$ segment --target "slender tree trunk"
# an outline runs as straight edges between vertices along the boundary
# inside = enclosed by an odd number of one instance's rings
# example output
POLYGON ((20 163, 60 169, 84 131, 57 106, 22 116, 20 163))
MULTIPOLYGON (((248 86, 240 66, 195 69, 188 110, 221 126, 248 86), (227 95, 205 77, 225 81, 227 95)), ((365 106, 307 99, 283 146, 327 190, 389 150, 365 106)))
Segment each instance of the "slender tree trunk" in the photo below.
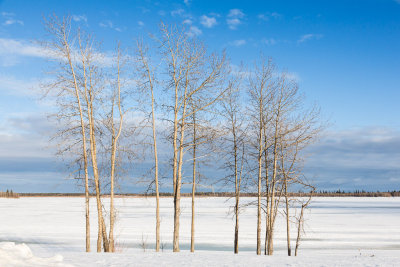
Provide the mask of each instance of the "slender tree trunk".
POLYGON ((259 147, 260 151, 258 158, 258 165, 259 163, 258 170, 258 185, 257 204, 257 255, 260 255, 261 253, 261 186, 262 186, 261 182, 262 168, 262 160, 261 162, 262 156, 261 147, 259 147))
MULTIPOLYGON (((92 163, 93 170, 93 174, 95 182, 96 197, 98 216, 98 233, 97 248, 97 252, 101 252, 101 240, 102 236, 103 236, 103 242, 107 241, 106 247, 108 248, 108 244, 107 237, 101 234, 104 227, 103 225, 103 218, 101 201, 99 176, 98 171, 96 149, 95 131, 93 111, 93 94, 91 84, 87 84, 88 79, 86 73, 86 61, 81 47, 82 62, 83 66, 84 94, 87 109, 88 121, 91 159, 92 163)), ((72 66, 72 61, 68 52, 68 60, 72 66)))
POLYGON ((192 193, 192 209, 191 228, 191 252, 194 252, 195 234, 195 195, 196 183, 196 179, 195 175, 196 169, 195 165, 196 163, 194 158, 193 172, 193 176, 192 193))
POLYGON ((159 203, 159 191, 158 170, 158 154, 157 150, 156 133, 155 122, 154 105, 154 101, 153 88, 151 88, 152 106, 152 120, 153 140, 154 155, 155 165, 155 180, 156 200, 156 252, 159 252, 160 248, 160 213, 159 208, 160 210, 159 203))
POLYGON ((92 95, 91 94, 87 99, 88 105, 88 109, 89 125, 90 133, 91 153, 93 169, 93 174, 95 182, 96 197, 96 201, 98 214, 98 235, 97 248, 97 252, 101 252, 101 243, 103 240, 104 248, 105 252, 109 252, 109 248, 108 244, 107 235, 103 233, 105 233, 105 227, 102 209, 101 197, 100 186, 99 176, 97 163, 96 144, 95 136, 94 131, 94 124, 92 101, 93 102, 92 95))
POLYGON ((234 253, 238 255, 238 246, 239 234, 238 236, 239 230, 239 207, 240 189, 240 185, 238 179, 238 158, 237 151, 238 149, 236 135, 235 127, 236 126, 232 125, 232 129, 234 146, 233 145, 234 151, 234 165, 235 185, 235 223, 234 244, 234 253))
MULTIPOLYGON (((173 252, 180 252, 179 243, 180 216, 181 211, 180 202, 181 195, 182 175, 182 171, 184 151, 184 137, 186 121, 185 122, 187 108, 188 98, 187 94, 188 92, 188 86, 189 82, 188 77, 188 71, 186 71, 185 82, 185 87, 182 102, 182 116, 180 120, 180 134, 179 153, 179 157, 177 174, 176 179, 176 186, 174 204, 174 224, 173 247, 173 252)), ((178 120, 174 121, 177 125, 178 120)), ((176 101, 176 105, 178 104, 176 101)), ((176 117, 177 119, 177 112, 176 117)))
POLYGON ((277 156, 278 158, 277 151, 278 129, 277 130, 278 124, 278 120, 276 120, 275 127, 274 143, 273 162, 273 169, 272 178, 271 189, 270 212, 270 216, 269 229, 270 229, 268 237, 268 255, 272 255, 273 253, 273 233, 274 229, 275 213, 275 189, 277 173, 277 156))
POLYGON ((237 254, 238 254, 238 249, 239 231, 239 218, 238 213, 239 215, 239 198, 238 194, 240 194, 241 193, 236 193, 235 213, 235 229, 234 246, 234 253, 237 254))
POLYGON ((112 145, 111 166, 110 188, 110 221, 109 242, 109 246, 110 252, 114 252, 115 251, 114 242, 114 234, 113 234, 115 218, 114 203, 114 185, 115 169, 116 145, 116 141, 114 135, 114 129, 113 127, 112 145))
POLYGON ((179 223, 180 201, 180 193, 177 187, 181 188, 178 180, 177 182, 178 176, 178 150, 177 146, 178 124, 178 89, 176 84, 175 89, 175 97, 174 120, 174 126, 173 147, 174 151, 173 162, 173 184, 174 206, 174 222, 173 245, 173 252, 179 252, 179 223))
POLYGON ((116 157, 119 137, 120 137, 122 129, 123 121, 124 114, 122 113, 121 100, 121 95, 120 72, 120 49, 118 44, 117 67, 117 104, 119 115, 119 124, 118 129, 116 134, 114 123, 114 105, 115 103, 113 98, 111 117, 112 136, 111 151, 111 164, 110 187, 110 220, 109 243, 109 252, 115 252, 114 230, 115 220, 116 215, 114 205, 114 193, 115 171, 116 157))
POLYGON ((177 172, 178 152, 177 142, 178 130, 178 89, 176 85, 175 90, 175 99, 174 118, 174 122, 173 141, 173 148, 174 152, 173 159, 173 193, 175 197, 176 191, 177 184, 176 186, 177 178, 177 172))
MULTIPOLYGON (((270 214, 270 209, 269 211, 270 205, 270 200, 269 202, 270 196, 269 184, 268 165, 268 156, 267 147, 265 144, 265 155, 264 153, 265 160, 264 158, 265 164, 265 178, 266 198, 266 231, 264 249, 264 255, 267 255, 267 249, 268 245, 270 228, 269 219, 271 215, 270 214)), ((265 134, 264 138, 267 138, 265 134)))
MULTIPOLYGON (((154 91, 152 69, 151 71, 147 57, 145 53, 146 49, 144 49, 142 43, 138 42, 138 50, 140 59, 144 69, 146 70, 144 75, 147 79, 148 84, 150 92, 151 100, 151 110, 152 128, 153 140, 154 162, 154 169, 155 167, 154 179, 156 195, 156 252, 159 252, 160 248, 160 216, 159 193, 158 166, 158 159, 157 142, 156 131, 155 110, 155 106, 154 91)), ((175 166, 176 136, 176 129, 174 126, 174 165, 175 166)), ((175 175, 173 180, 174 180, 173 184, 175 193, 175 175)), ((174 168, 174 175, 176 172, 174 168)), ((176 115, 174 119, 177 119, 176 115)))
POLYGON ((191 246, 190 251, 194 253, 195 233, 195 199, 196 179, 196 141, 197 143, 196 136, 196 126, 197 128, 196 121, 196 117, 194 112, 193 115, 193 172, 192 177, 193 175, 192 184, 192 208, 191 229, 191 246))
POLYGON ((299 255, 298 254, 298 249, 300 242, 302 226, 303 222, 304 206, 305 205, 302 205, 301 210, 300 216, 298 220, 297 235, 295 249, 295 256, 299 255))
POLYGON ((81 128, 83 157, 84 162, 85 184, 85 215, 86 225, 85 230, 86 228, 86 252, 90 252, 90 212, 89 208, 90 208, 89 202, 90 200, 89 189, 88 182, 89 184, 88 165, 88 160, 86 144, 86 138, 85 125, 83 117, 82 105, 81 103, 77 80, 74 66, 72 62, 70 50, 69 45, 66 34, 65 29, 63 31, 63 42, 65 46, 68 63, 72 74, 75 92, 75 96, 76 98, 79 111, 81 128))
MULTIPOLYGON (((114 206, 114 180, 115 172, 116 142, 114 124, 113 119, 114 121, 113 114, 113 109, 112 107, 111 118, 112 133, 111 154, 111 164, 110 185, 110 221, 109 242, 109 247, 111 252, 114 252, 114 236, 113 232, 114 226, 115 217, 114 206)), ((114 107, 114 103, 113 101, 113 105, 114 107)))
POLYGON ((287 242, 287 246, 288 256, 291 256, 291 252, 290 237, 290 231, 289 208, 289 204, 287 188, 287 179, 285 176, 284 181, 284 187, 286 212, 286 220, 287 242))
POLYGON ((180 206, 180 191, 181 183, 179 179, 179 177, 176 182, 176 190, 174 198, 174 224, 173 243, 173 252, 178 252, 180 251, 179 246, 179 226, 180 206))
MULTIPOLYGON (((174 252, 178 252, 180 251, 179 244, 179 240, 180 218, 180 214, 181 210, 180 205, 181 192, 182 176, 183 154, 183 148, 184 144, 183 144, 185 125, 184 119, 182 120, 181 131, 179 150, 178 172, 177 175, 176 186, 174 204, 174 231, 173 250, 174 252)), ((184 109, 186 108, 185 106, 184 109)))
POLYGON ((102 232, 103 242, 103 246, 104 252, 110 252, 110 245, 107 239, 107 231, 104 219, 104 217, 101 217, 102 225, 102 232))
POLYGON ((263 147, 263 127, 264 129, 263 120, 263 100, 262 102, 263 96, 263 87, 261 87, 261 90, 259 104, 259 131, 258 136, 259 140, 258 149, 258 180, 257 187, 258 185, 257 204, 257 252, 256 250, 257 255, 261 255, 261 201, 262 173, 262 158, 264 150, 263 147))
POLYGON ((90 203, 90 198, 88 184, 88 179, 87 166, 85 169, 85 200, 86 218, 86 252, 90 252, 90 209, 89 211, 90 203))
POLYGON ((269 222, 269 215, 270 217, 269 210, 269 200, 268 193, 267 191, 266 208, 266 230, 264 246, 264 255, 268 255, 268 249, 269 235, 270 231, 269 222))

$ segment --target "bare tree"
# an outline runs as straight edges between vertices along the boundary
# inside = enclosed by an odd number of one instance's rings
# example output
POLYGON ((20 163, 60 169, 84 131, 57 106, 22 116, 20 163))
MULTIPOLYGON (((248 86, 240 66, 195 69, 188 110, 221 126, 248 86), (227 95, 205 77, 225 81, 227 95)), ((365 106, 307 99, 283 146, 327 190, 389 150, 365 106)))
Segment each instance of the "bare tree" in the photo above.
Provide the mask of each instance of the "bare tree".
POLYGON ((115 181, 116 163, 117 151, 119 143, 118 143, 120 136, 121 136, 125 113, 122 109, 121 82, 121 69, 124 62, 121 62, 121 51, 120 44, 118 44, 117 52, 116 57, 116 81, 115 88, 112 92, 112 98, 111 111, 109 119, 109 127, 111 131, 111 137, 110 178, 110 219, 109 242, 109 252, 115 252, 114 231, 115 219, 114 196, 114 187, 115 181), (119 118, 118 126, 115 125, 115 113, 117 113, 119 118))
POLYGON ((266 143, 264 139, 265 128, 270 119, 269 109, 274 95, 274 84, 272 80, 274 72, 274 66, 271 60, 262 59, 262 62, 258 65, 256 64, 253 72, 249 79, 249 90, 252 124, 257 142, 253 145, 257 151, 256 155, 257 163, 257 178, 258 176, 257 185, 257 247, 256 252, 259 256, 261 253, 261 219, 262 221, 261 212, 262 204, 261 200, 262 196, 262 184, 264 163, 263 160, 263 156, 266 149, 265 147, 266 143))
MULTIPOLYGON (((197 128, 196 113, 194 112, 192 116, 192 125, 193 132, 192 137, 193 135, 193 145, 192 149, 193 161, 192 184, 192 192, 191 215, 191 244, 190 251, 194 253, 195 233, 195 201, 196 179, 196 155, 198 143, 197 136, 197 128)), ((196 109, 196 105, 192 105, 192 109, 193 111, 196 109)))
MULTIPOLYGON (((314 142, 323 128, 319 121, 319 109, 313 108, 307 111, 300 112, 291 119, 286 119, 284 128, 282 126, 282 136, 279 147, 280 151, 280 171, 283 182, 283 186, 285 202, 286 229, 287 237, 287 244, 288 256, 291 256, 290 235, 290 201, 299 201, 290 196, 289 187, 292 186, 300 186, 310 188, 310 201, 315 188, 311 185, 307 183, 302 172, 302 163, 304 159, 304 155, 301 154, 301 151, 310 144, 314 142)), ((307 203, 304 207, 308 206, 309 200, 301 204, 307 203)), ((302 210, 300 217, 304 216, 302 210)))
POLYGON ((288 255, 291 256, 290 235, 290 209, 289 186, 295 183, 301 183, 301 163, 303 158, 299 152, 315 140, 322 128, 319 119, 319 109, 313 107, 308 110, 304 108, 303 103, 304 99, 299 92, 297 82, 288 78, 286 72, 283 72, 275 78, 276 89, 271 104, 271 118, 266 126, 271 129, 266 147, 265 155, 271 154, 271 163, 266 158, 264 163, 269 165, 264 169, 267 173, 266 178, 267 217, 266 246, 266 254, 273 255, 273 239, 275 219, 278 213, 279 204, 283 195, 285 202, 286 227, 287 237, 287 247, 288 255), (272 175, 267 175, 269 171, 272 175))
POLYGON ((182 169, 184 161, 185 134, 188 119, 195 113, 213 105, 219 100, 226 90, 222 82, 225 75, 227 62, 224 54, 221 58, 216 55, 207 56, 204 45, 200 42, 189 37, 184 28, 179 28, 176 26, 168 26, 161 24, 161 54, 167 70, 168 80, 166 91, 171 94, 172 98, 171 105, 167 105, 173 112, 173 116, 171 119, 173 126, 172 134, 173 154, 173 167, 174 221, 173 252, 180 252, 179 248, 180 206, 182 179, 182 169), (195 110, 190 110, 188 105, 191 99, 201 99, 200 103, 195 110))
POLYGON ((234 252, 236 255, 239 251, 239 224, 240 202, 240 195, 242 187, 242 179, 244 175, 244 167, 246 162, 245 158, 246 154, 245 147, 246 138, 245 131, 245 118, 240 99, 240 95, 241 81, 243 77, 237 77, 237 79, 232 81, 230 86, 222 103, 222 107, 221 114, 225 121, 224 128, 224 134, 222 138, 222 145, 225 149, 222 149, 223 157, 225 160, 224 167, 229 173, 224 179, 226 183, 234 183, 235 196, 234 215, 235 219, 234 242, 234 252))
POLYGON ((315 187, 312 186, 307 184, 304 184, 305 186, 310 188, 310 190, 309 197, 301 202, 300 201, 301 206, 300 213, 296 218, 297 224, 297 233, 295 249, 295 256, 299 255, 298 254, 298 249, 300 245, 301 238, 304 231, 304 212, 310 203, 312 199, 313 194, 315 191, 315 187))
MULTIPOLYGON (((82 94, 81 81, 81 75, 79 72, 79 67, 76 63, 76 55, 71 46, 72 40, 77 36, 71 36, 70 26, 71 22, 70 16, 60 19, 54 16, 45 21, 45 27, 47 31, 51 36, 52 40, 41 43, 43 47, 48 53, 50 58, 54 59, 56 68, 50 73, 56 80, 45 85, 46 95, 50 95, 55 96, 60 111, 56 116, 63 128, 59 131, 60 137, 75 135, 75 129, 79 128, 80 136, 77 142, 81 144, 82 157, 85 179, 85 193, 86 241, 86 252, 90 252, 90 219, 89 204, 90 198, 89 185, 87 136, 86 132, 87 124, 85 113, 84 98, 82 94), (79 124, 75 123, 76 113, 78 117, 79 124)), ((69 144, 60 150, 61 155, 62 154, 71 150, 73 145, 69 144)), ((89 47, 81 52, 84 57, 88 57, 90 52, 89 47)), ((80 36, 79 30, 76 34, 80 36)))
POLYGON ((205 186, 204 184, 200 184, 202 175, 199 171, 199 166, 200 162, 206 163, 208 158, 212 158, 212 154, 215 153, 217 148, 214 145, 215 141, 218 136, 218 131, 211 121, 214 121, 216 116, 210 110, 206 109, 196 112, 194 112, 205 99, 200 98, 189 100, 189 108, 192 112, 192 116, 188 121, 188 137, 185 143, 186 151, 192 151, 192 179, 191 183, 192 187, 191 198, 191 237, 191 246, 190 251, 194 253, 195 247, 195 208, 196 186, 201 185, 205 186))
POLYGON ((154 179, 156 195, 156 251, 159 252, 160 248, 160 232, 159 197, 159 184, 158 169, 159 171, 158 163, 157 142, 156 131, 155 108, 154 86, 155 82, 155 75, 153 67, 150 66, 148 50, 141 41, 137 41, 137 56, 139 64, 138 71, 141 75, 141 82, 140 87, 146 88, 147 93, 149 93, 151 101, 151 121, 153 140, 154 166, 154 179))
MULTIPOLYGON (((267 255, 273 255, 273 242, 274 226, 280 200, 283 193, 284 187, 281 179, 280 170, 278 162, 280 161, 280 152, 279 148, 280 142, 285 134, 283 124, 284 126, 285 119, 291 116, 291 112, 295 111, 294 108, 299 104, 298 91, 298 86, 287 80, 285 75, 283 75, 278 77, 278 81, 276 81, 276 88, 273 101, 272 102, 272 117, 270 122, 270 126, 272 129, 271 137, 272 163, 272 167, 269 184, 269 188, 267 190, 267 195, 269 206, 267 213, 268 226, 266 235, 267 239, 267 255)), ((270 171, 267 168, 266 171, 270 171)))
POLYGON ((95 190, 98 219, 98 228, 97 251, 101 252, 102 244, 105 252, 114 251, 114 226, 115 222, 114 191, 119 141, 121 135, 124 115, 122 107, 120 74, 121 68, 121 52, 118 47, 116 58, 116 82, 109 82, 104 74, 104 55, 99 51, 96 43, 92 37, 79 29, 72 27, 70 17, 59 18, 52 15, 45 23, 45 27, 50 36, 51 40, 42 43, 49 56, 55 63, 51 72, 49 73, 53 80, 46 85, 47 92, 55 97, 59 112, 57 116, 61 123, 60 137, 68 137, 63 140, 63 148, 60 153, 72 151, 77 144, 81 145, 82 156, 76 161, 79 166, 83 166, 85 177, 86 231, 86 251, 90 251, 89 195, 89 163, 91 166, 95 190), (104 153, 109 153, 110 200, 110 232, 107 233, 101 197, 101 170, 102 164, 100 158, 104 153), (111 112, 107 115, 104 105, 109 98, 111 102, 111 112), (110 135, 105 134, 103 130, 104 126, 110 130, 110 135), (106 93, 111 90, 111 97, 106 93), (111 142, 105 141, 110 136, 111 142), (104 149, 105 144, 110 146, 104 149))

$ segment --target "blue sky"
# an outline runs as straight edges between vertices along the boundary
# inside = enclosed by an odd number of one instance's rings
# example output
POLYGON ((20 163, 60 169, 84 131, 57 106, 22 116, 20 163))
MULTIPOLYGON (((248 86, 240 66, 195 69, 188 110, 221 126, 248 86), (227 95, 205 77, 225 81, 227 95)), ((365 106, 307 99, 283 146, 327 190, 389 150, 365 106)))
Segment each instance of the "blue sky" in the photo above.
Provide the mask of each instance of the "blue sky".
POLYGON ((75 24, 94 32, 97 39, 102 40, 105 50, 113 50, 118 39, 126 46, 133 46, 134 38, 156 31, 160 22, 186 24, 191 34, 203 39, 210 50, 220 51, 226 49, 233 65, 250 64, 262 53, 273 58, 279 67, 286 70, 297 80, 309 103, 317 102, 331 125, 319 143, 310 149, 310 158, 306 165, 307 175, 314 180, 320 189, 352 189, 383 190, 400 190, 400 1, 391 0, 337 1, 203 1, 198 0, 176 1, 0 1, 0 190, 6 187, 12 188, 16 191, 36 191, 65 192, 78 190, 72 181, 66 180, 61 168, 61 164, 55 160, 45 130, 51 126, 46 120, 46 113, 50 107, 44 102, 37 99, 37 88, 46 68, 46 61, 33 41, 46 38, 42 22, 43 17, 54 13, 59 16, 71 15, 75 24))

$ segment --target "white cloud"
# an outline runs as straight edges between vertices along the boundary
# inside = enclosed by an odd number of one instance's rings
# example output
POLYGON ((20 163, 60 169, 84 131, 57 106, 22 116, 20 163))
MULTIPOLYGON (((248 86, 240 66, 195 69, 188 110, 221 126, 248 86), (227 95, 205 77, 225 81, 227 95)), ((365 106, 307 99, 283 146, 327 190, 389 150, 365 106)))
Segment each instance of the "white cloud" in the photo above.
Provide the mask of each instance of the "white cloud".
POLYGON ((87 19, 86 15, 72 15, 72 19, 77 22, 78 22, 82 21, 87 23, 87 19))
POLYGON ((141 27, 142 27, 146 24, 142 21, 138 21, 138 25, 141 27))
POLYGON ((246 15, 239 9, 231 9, 227 17, 228 17, 226 21, 228 25, 228 26, 231 30, 235 30, 241 24, 242 24, 241 18, 242 18, 246 15))
POLYGON ((2 24, 5 26, 13 25, 14 24, 18 24, 23 26, 24 24, 24 22, 15 18, 15 14, 10 12, 3 12, 0 14, 4 17, 5 21, 2 24))
POLYGON ((184 4, 188 6, 190 4, 190 0, 184 0, 184 4))
POLYGON ((239 9, 231 9, 229 12, 228 17, 242 18, 244 17, 244 13, 239 9))
MULTIPOLYGON (((27 56, 44 58, 49 56, 49 54, 42 48, 36 45, 34 45, 24 41, 14 40, 16 39, 10 39, 0 38, 0 55, 2 55, 2 59, 11 59, 12 56, 27 56)), ((13 62, 9 62, 9 64, 6 62, 2 62, 4 66, 5 65, 10 65, 8 66, 15 65, 13 62)))
POLYGON ((236 65, 234 64, 230 64, 230 68, 231 72, 232 75, 240 77, 244 77, 249 78, 251 74, 252 73, 241 66, 236 65))
POLYGON ((113 24, 112 21, 108 20, 107 21, 101 22, 100 21, 99 26, 106 28, 108 27, 109 28, 113 28, 113 24))
POLYGON ((283 16, 283 15, 276 12, 272 12, 274 13, 271 13, 271 16, 275 18, 279 18, 283 16))
POLYGON ((184 24, 191 25, 193 23, 192 20, 188 19, 186 19, 181 23, 184 24))
POLYGON ((304 34, 306 35, 302 35, 298 40, 297 43, 303 43, 309 40, 315 39, 318 40, 322 38, 324 36, 321 34, 304 34))
POLYGON ((277 42, 274 38, 271 38, 267 39, 263 39, 263 43, 267 45, 273 45, 277 44, 277 42))
POLYGON ((165 14, 167 13, 163 10, 159 10, 161 11, 158 11, 158 15, 163 16, 167 15, 165 14))
POLYGON ((228 43, 232 46, 236 46, 237 47, 242 46, 246 44, 246 40, 242 39, 238 40, 236 40, 232 42, 228 43))
POLYGON ((200 17, 200 22, 203 26, 207 28, 211 28, 215 26, 217 23, 216 18, 212 17, 209 17, 205 15, 204 15, 200 17))
POLYGON ((227 23, 230 29, 234 30, 238 27, 237 26, 241 24, 241 23, 240 19, 234 18, 236 19, 229 19, 228 18, 227 23))
POLYGON ((123 31, 122 30, 121 28, 115 26, 112 21, 108 20, 102 22, 101 23, 100 21, 99 26, 105 28, 109 28, 119 32, 123 31))
POLYGON ((2 12, 1 15, 5 17, 8 17, 15 16, 15 14, 11 12, 2 12))
POLYGON ((301 80, 301 78, 299 74, 295 72, 289 72, 285 70, 282 72, 274 72, 272 73, 273 77, 279 78, 281 77, 285 77, 286 80, 292 80, 290 81, 300 82, 301 80))
POLYGON ((112 28, 113 24, 112 21, 108 20, 107 21, 101 22, 99 24, 100 27, 106 28, 109 27, 107 28, 112 28))
POLYGON ((141 10, 143 14, 145 14, 151 11, 151 10, 145 7, 139 7, 141 10))
POLYGON ((335 167, 339 166, 346 167, 369 168, 389 168, 398 169, 398 163, 400 159, 400 134, 397 130, 383 127, 366 127, 362 128, 356 128, 339 131, 332 131, 326 132, 319 142, 309 148, 314 156, 309 160, 313 163, 316 163, 320 165, 327 164, 335 167))
POLYGON ((192 37, 197 36, 202 34, 202 32, 198 27, 194 26, 190 26, 190 28, 188 32, 187 33, 188 36, 192 37))
POLYGON ((171 11, 171 15, 174 16, 182 16, 184 13, 185 12, 184 9, 180 9, 182 8, 171 11))
POLYGON ((40 87, 40 82, 37 80, 29 80, 29 81, 18 79, 13 76, 0 75, 0 92, 4 93, 8 95, 19 96, 32 96, 37 95, 38 90, 40 87))
POLYGON ((268 21, 272 18, 275 19, 279 19, 283 17, 283 15, 279 13, 275 12, 271 12, 273 13, 267 13, 259 14, 257 17, 261 20, 268 21))
POLYGON ((300 82, 301 80, 301 78, 299 74, 295 72, 285 72, 285 77, 290 80, 297 81, 295 82, 300 82))
POLYGON ((18 24, 23 26, 24 25, 23 21, 19 20, 12 19, 8 19, 2 24, 6 26, 16 24, 18 24))
MULTIPOLYGON (((50 58, 58 58, 58 56, 50 51, 43 48, 38 45, 33 44, 23 40, 19 40, 11 39, 0 38, 0 65, 7 66, 13 66, 19 63, 19 57, 23 57, 50 58)), ((94 55, 96 62, 101 65, 106 67, 108 66, 112 66, 114 59, 111 52, 101 53, 96 52, 94 55)), ((78 51, 72 51, 74 58, 79 55, 78 51)), ((116 31, 120 28, 115 28, 116 31)))
POLYGON ((269 19, 269 17, 264 14, 259 14, 257 17, 261 20, 268 21, 269 19))

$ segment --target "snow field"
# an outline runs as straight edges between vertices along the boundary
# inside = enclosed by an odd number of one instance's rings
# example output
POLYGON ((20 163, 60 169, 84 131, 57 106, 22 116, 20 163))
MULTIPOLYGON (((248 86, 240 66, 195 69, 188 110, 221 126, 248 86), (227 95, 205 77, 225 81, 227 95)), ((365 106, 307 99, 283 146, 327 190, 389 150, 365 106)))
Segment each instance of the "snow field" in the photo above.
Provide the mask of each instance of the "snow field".
MULTIPOLYGON (((286 238, 285 223, 281 217, 276 221, 275 253, 273 257, 259 256, 255 255, 256 228, 256 210, 253 206, 242 209, 240 217, 239 255, 233 255, 233 238, 234 224, 232 210, 234 199, 220 198, 196 198, 196 251, 194 255, 188 252, 190 244, 190 198, 182 198, 182 207, 180 241, 181 253, 172 253, 173 209, 173 198, 162 198, 160 202, 161 208, 161 235, 164 251, 158 254, 153 252, 155 235, 155 198, 117 198, 116 203, 118 211, 115 233, 118 253, 114 254, 84 253, 85 241, 85 214, 83 198, 35 198, 5 199, 0 199, 0 240, 1 244, 0 249, 0 266, 89 266, 172 266, 253 266, 400 266, 400 198, 315 198, 306 217, 306 233, 301 243, 298 258, 285 256, 286 238), (142 247, 143 242, 148 247, 145 253, 142 247)), ((95 200, 91 199, 91 237, 92 251, 95 251, 97 233, 95 200)), ((295 230, 292 226, 292 246, 295 241, 295 230)), ((255 199, 243 198, 241 203, 247 203, 255 199)), ((108 207, 108 198, 103 204, 108 207)))

